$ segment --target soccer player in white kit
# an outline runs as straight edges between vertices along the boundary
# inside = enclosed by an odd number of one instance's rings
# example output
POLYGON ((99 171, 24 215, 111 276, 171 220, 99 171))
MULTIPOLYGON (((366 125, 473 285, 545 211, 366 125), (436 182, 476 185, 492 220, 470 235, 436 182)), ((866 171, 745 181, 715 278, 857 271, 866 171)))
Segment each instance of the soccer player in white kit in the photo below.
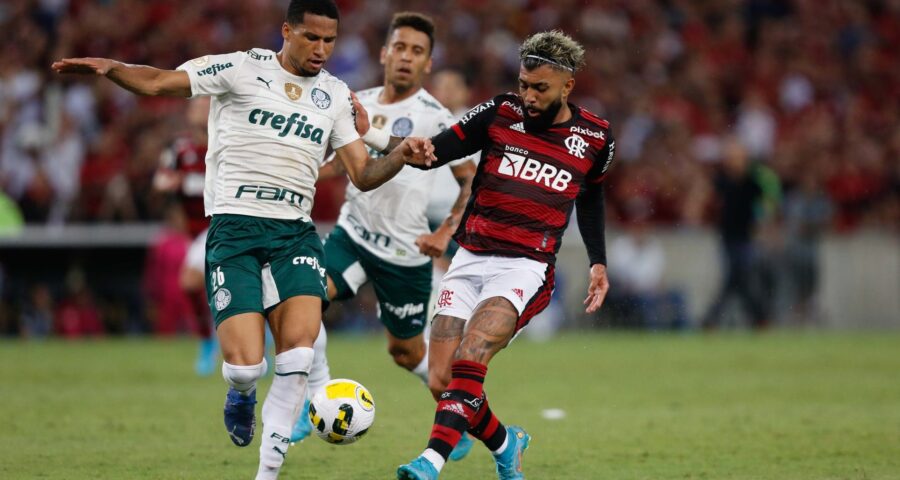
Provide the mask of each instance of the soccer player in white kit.
POLYGON ((212 96, 204 198, 208 215, 213 215, 207 242, 207 291, 224 359, 223 375, 230 386, 225 405, 225 426, 237 446, 248 446, 255 433, 256 382, 268 368, 264 356, 264 325, 267 319, 276 342, 275 375, 262 409, 263 431, 257 480, 277 478, 289 444, 290 433, 306 395, 307 379, 314 356, 312 345, 319 332, 326 291, 323 248, 309 217, 321 160, 329 144, 359 190, 374 189, 399 172, 406 162, 428 165, 433 157, 429 140, 409 137, 383 158, 372 162, 355 128, 354 108, 347 85, 322 69, 334 48, 340 15, 333 0, 291 0, 282 28, 283 46, 278 53, 262 49, 196 58, 171 71, 98 58, 64 59, 51 65, 59 73, 91 73, 104 76, 137 95, 212 96))
MULTIPOLYGON (((349 184, 337 224, 325 242, 329 300, 343 300, 353 297, 362 285, 371 281, 379 301, 379 318, 385 326, 389 352, 395 363, 416 375, 427 385, 428 379, 427 345, 424 335, 432 289, 432 257, 443 255, 468 201, 475 165, 470 157, 449 163, 454 178, 461 188, 449 213, 434 234, 429 229, 426 208, 439 170, 405 169, 376 190, 365 192, 349 184)), ((401 12, 393 16, 381 54, 381 62, 384 66, 384 84, 358 93, 359 101, 365 108, 373 128, 389 132, 394 137, 419 136, 434 136, 456 122, 452 114, 422 87, 425 77, 430 71, 435 27, 429 17, 415 12, 401 12)), ((300 441, 310 430, 310 422, 301 415, 292 435, 292 442, 300 441)), ((328 162, 320 171, 320 179, 343 173, 338 162, 328 162)), ((316 348, 317 365, 328 365, 317 357, 325 351, 316 348)), ((375 148, 369 152, 374 157, 380 155, 375 148)), ((456 453, 460 459, 466 449, 461 449, 456 453)))

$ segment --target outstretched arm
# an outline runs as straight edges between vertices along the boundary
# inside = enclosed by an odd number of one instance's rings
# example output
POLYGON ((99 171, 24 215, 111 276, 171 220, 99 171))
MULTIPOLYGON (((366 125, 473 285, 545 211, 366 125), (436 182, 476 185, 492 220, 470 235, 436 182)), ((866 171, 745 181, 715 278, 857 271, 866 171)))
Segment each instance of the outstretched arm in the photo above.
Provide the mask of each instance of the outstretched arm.
POLYGON ((418 165, 429 165, 434 160, 433 147, 429 139, 414 137, 407 137, 399 146, 391 151, 387 156, 377 159, 370 158, 362 141, 357 140, 335 150, 336 160, 342 164, 353 184, 362 191, 368 191, 376 188, 386 182, 400 171, 406 163, 418 165))
POLYGON ((353 109, 355 124, 357 131, 365 144, 382 154, 387 155, 403 142, 405 137, 398 137, 390 135, 387 131, 373 127, 369 120, 367 111, 361 103, 355 93, 351 92, 350 96, 353 109))
POLYGON ((586 248, 591 266, 588 295, 584 302, 586 309, 586 313, 594 313, 600 308, 609 289, 609 284, 606 272, 605 225, 605 208, 602 185, 601 183, 587 184, 576 200, 576 210, 578 226, 586 248))
POLYGON ((54 62, 51 67, 56 72, 62 74, 94 74, 100 76, 105 76, 123 88, 139 95, 191 97, 191 84, 187 73, 183 71, 158 69, 153 67, 127 64, 114 60, 102 58, 70 58, 54 62))
POLYGON ((471 188, 476 169, 474 162, 468 161, 462 164, 450 167, 460 187, 458 196, 448 215, 435 232, 421 235, 417 238, 416 243, 421 253, 436 258, 444 254, 453 235, 459 225, 467 203, 471 194, 471 188))

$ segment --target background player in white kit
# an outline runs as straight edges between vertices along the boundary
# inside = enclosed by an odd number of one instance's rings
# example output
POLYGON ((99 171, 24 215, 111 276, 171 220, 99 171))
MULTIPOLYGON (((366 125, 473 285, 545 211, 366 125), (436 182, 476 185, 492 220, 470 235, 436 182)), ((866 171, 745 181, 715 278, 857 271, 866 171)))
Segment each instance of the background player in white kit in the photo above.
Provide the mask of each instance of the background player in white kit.
MULTIPOLYGON (((475 165, 470 158, 450 163, 450 170, 461 188, 455 202, 441 225, 432 233, 429 228, 426 209, 438 170, 405 169, 376 190, 366 193, 349 184, 337 225, 325 242, 328 299, 343 300, 353 297, 364 283, 372 281, 379 303, 379 318, 385 326, 389 352, 397 364, 415 374, 427 385, 428 379, 427 345, 424 334, 432 288, 432 258, 443 254, 458 224, 469 196, 475 165)), ((403 12, 394 14, 381 55, 381 62, 384 66, 384 82, 382 86, 359 92, 358 97, 367 112, 372 128, 389 132, 392 137, 434 136, 456 122, 452 114, 423 88, 424 79, 431 69, 435 26, 430 18, 419 13, 403 12)), ((300 416, 291 441, 298 441, 310 432, 309 421, 300 416)), ((320 172, 320 179, 343 173, 339 162, 328 162, 320 172)), ((376 147, 369 151, 373 157, 381 154, 376 147)))
POLYGON ((256 381, 267 370, 264 358, 264 325, 267 317, 276 342, 275 377, 262 409, 263 430, 257 479, 277 479, 289 442, 289 437, 307 390, 307 378, 314 356, 312 346, 320 328, 322 307, 326 292, 322 245, 309 218, 318 170, 327 146, 331 146, 354 184, 362 190, 376 188, 401 170, 406 161, 427 165, 433 157, 428 140, 409 138, 387 156, 373 163, 356 131, 349 88, 323 69, 337 38, 339 12, 332 0, 291 0, 281 31, 284 45, 279 53, 261 49, 197 58, 171 70, 129 65, 105 58, 65 59, 52 64, 58 73, 91 73, 104 76, 137 95, 212 96, 205 193, 207 212, 213 216, 207 240, 207 289, 224 358, 223 375, 230 386, 225 406, 225 423, 234 444, 245 447, 252 440, 255 427, 256 381), (263 275, 263 265, 270 265, 269 275, 263 275))

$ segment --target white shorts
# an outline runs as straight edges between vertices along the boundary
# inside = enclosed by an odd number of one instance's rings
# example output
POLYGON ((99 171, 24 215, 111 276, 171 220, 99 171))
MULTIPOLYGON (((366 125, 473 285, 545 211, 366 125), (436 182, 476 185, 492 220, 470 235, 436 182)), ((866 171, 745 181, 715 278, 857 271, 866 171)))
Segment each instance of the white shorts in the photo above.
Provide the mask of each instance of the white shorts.
POLYGON ((188 250, 183 263, 185 267, 201 272, 205 272, 206 258, 206 240, 208 230, 204 230, 192 242, 188 250))
POLYGON ((521 329, 535 315, 545 308, 549 302, 554 284, 554 266, 524 257, 508 257, 476 254, 460 247, 453 258, 449 269, 441 281, 434 312, 435 315, 444 315, 469 320, 476 307, 484 300, 494 297, 501 297, 510 301, 520 314, 516 330, 521 329))

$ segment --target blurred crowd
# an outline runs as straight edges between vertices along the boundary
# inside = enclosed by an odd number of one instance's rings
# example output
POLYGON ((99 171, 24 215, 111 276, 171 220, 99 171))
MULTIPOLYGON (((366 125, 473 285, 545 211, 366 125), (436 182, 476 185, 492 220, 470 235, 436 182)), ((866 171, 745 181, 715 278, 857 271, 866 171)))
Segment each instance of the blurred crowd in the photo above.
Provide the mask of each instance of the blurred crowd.
MULTIPOLYGON (((646 225, 680 228, 715 225, 728 238, 729 179, 745 175, 759 190, 745 221, 753 238, 764 237, 808 255, 821 231, 849 232, 872 228, 898 231, 900 222, 900 0, 451 0, 440 2, 342 0, 340 37, 326 68, 357 90, 380 84, 379 54, 391 14, 401 10, 424 10, 437 20, 434 70, 455 69, 466 78, 470 105, 516 87, 519 42, 532 32, 554 28, 569 32, 587 48, 587 68, 578 74, 573 100, 610 120, 617 138, 617 163, 608 182, 608 218, 626 231, 646 225)), ((260 47, 279 50, 286 0, 154 0, 6 0, 0 8, 0 222, 49 223, 159 221, 167 214, 165 198, 152 190, 152 180, 162 153, 185 127, 183 99, 137 98, 105 80, 54 76, 49 67, 52 60, 76 56, 108 57, 168 69, 201 55, 260 47)), ((313 218, 333 222, 344 193, 340 181, 321 185, 313 218)))
MULTIPOLYGON (((437 2, 340 0, 343 16, 338 47, 327 68, 358 90, 380 82, 378 54, 391 13, 405 9, 424 9, 438 20, 435 69, 455 68, 471 82, 471 103, 516 87, 518 43, 530 32, 557 27, 572 34, 588 48, 588 67, 579 74, 573 100, 611 120, 618 137, 618 164, 609 185, 613 219, 626 222, 641 220, 666 225, 702 225, 714 222, 716 205, 713 182, 727 136, 736 135, 753 159, 774 171, 786 199, 805 190, 823 192, 835 210, 828 226, 841 231, 870 226, 898 228, 900 214, 900 0, 776 0, 456 0, 437 2)), ((102 56, 167 68, 204 54, 262 47, 278 50, 286 0, 225 1, 55 0, 11 0, 0 5, 0 138, 0 184, 27 222, 128 221, 162 218, 162 203, 152 194, 151 180, 161 152, 183 126, 185 102, 175 99, 139 99, 104 81, 54 76, 48 66, 53 59, 72 56, 102 56)), ((335 215, 334 198, 323 191, 322 220, 335 215)))

